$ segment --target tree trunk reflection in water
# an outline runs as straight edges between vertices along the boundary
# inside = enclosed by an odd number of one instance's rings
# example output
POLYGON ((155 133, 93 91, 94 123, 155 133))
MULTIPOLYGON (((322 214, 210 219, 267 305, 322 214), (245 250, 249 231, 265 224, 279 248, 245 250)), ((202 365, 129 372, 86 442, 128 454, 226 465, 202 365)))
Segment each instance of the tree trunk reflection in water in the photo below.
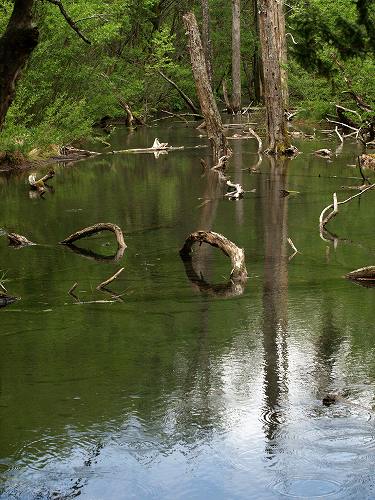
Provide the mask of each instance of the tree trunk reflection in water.
POLYGON ((262 411, 264 422, 264 431, 269 444, 268 454, 272 454, 272 441, 276 437, 280 421, 280 399, 287 391, 287 371, 288 365, 286 340, 287 334, 288 280, 288 260, 287 249, 288 227, 288 198, 282 196, 281 191, 287 188, 287 168, 288 160, 270 158, 271 168, 269 176, 261 176, 262 210, 264 233, 264 273, 263 296, 263 338, 264 360, 264 407, 262 411))

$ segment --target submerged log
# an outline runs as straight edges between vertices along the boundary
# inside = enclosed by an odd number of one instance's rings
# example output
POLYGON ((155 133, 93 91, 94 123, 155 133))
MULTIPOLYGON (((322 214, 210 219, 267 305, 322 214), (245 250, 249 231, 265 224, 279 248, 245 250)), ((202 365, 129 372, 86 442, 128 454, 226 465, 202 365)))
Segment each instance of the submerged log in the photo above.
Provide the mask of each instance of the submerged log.
POLYGON ((31 189, 37 190, 40 193, 44 193, 46 189, 46 184, 45 184, 49 179, 53 178, 55 174, 54 170, 50 170, 46 175, 41 178, 37 180, 35 174, 30 174, 28 178, 29 184, 31 189))
POLYGON ((247 272, 245 262, 245 257, 244 250, 238 247, 231 241, 222 235, 211 231, 197 231, 189 235, 180 251, 180 255, 183 260, 191 258, 191 254, 192 246, 199 241, 200 246, 204 242, 218 248, 231 259, 232 267, 230 277, 234 280, 242 280, 247 278, 247 272))
POLYGON ((36 245, 25 237, 16 233, 8 233, 7 236, 9 241, 9 245, 12 246, 16 246, 18 247, 32 245, 36 245))
POLYGON ((110 231, 114 233, 119 247, 125 249, 126 246, 121 228, 118 225, 110 223, 98 223, 94 225, 87 227, 72 234, 59 243, 65 245, 70 245, 76 241, 83 238, 88 237, 99 232, 104 231, 110 231))
POLYGON ((205 58, 197 22, 194 13, 188 12, 182 17, 187 31, 192 70, 202 113, 206 124, 207 134, 211 144, 213 156, 213 163, 216 164, 220 157, 229 155, 229 150, 221 119, 209 80, 205 58))

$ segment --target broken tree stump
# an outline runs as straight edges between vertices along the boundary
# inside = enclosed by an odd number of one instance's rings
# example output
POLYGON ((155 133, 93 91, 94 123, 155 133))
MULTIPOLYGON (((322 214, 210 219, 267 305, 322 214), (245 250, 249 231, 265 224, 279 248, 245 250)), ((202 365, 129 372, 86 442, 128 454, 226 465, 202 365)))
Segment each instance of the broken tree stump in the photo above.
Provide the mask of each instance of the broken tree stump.
POLYGON ((72 234, 59 243, 65 245, 70 245, 76 241, 83 238, 88 237, 99 232, 104 231, 110 231, 115 234, 119 249, 120 248, 125 250, 126 246, 121 228, 115 224, 109 223, 97 223, 97 224, 82 229, 72 234))
POLYGON ((222 235, 211 231, 197 231, 189 235, 180 251, 180 255, 183 260, 191 259, 191 251, 194 244, 198 242, 200 245, 204 242, 218 248, 231 259, 232 267, 230 276, 232 280, 242 280, 247 278, 247 272, 245 262, 245 257, 244 250, 238 247, 231 241, 222 235))

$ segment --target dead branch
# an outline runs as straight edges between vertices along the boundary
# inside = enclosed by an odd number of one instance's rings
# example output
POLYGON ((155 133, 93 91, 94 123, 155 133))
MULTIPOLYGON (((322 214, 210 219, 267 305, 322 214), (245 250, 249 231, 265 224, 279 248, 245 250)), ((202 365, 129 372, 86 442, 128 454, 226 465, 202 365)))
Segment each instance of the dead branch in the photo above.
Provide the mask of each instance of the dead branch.
POLYGON ((353 127, 344 123, 329 119, 330 118, 326 118, 327 122, 332 123, 338 125, 342 126, 340 127, 345 127, 351 130, 358 131, 359 131, 359 128, 353 127))
POLYGON ((343 93, 347 93, 351 95, 354 99, 356 102, 358 107, 363 110, 367 112, 371 112, 373 111, 372 107, 365 103, 362 97, 354 93, 354 91, 350 90, 342 92, 343 93))
POLYGON ((375 183, 370 185, 354 195, 340 202, 337 201, 337 196, 335 192, 333 195, 333 204, 330 205, 323 209, 321 213, 319 218, 320 228, 324 228, 327 223, 334 217, 338 214, 338 206, 347 203, 355 198, 360 196, 367 191, 375 187, 375 183), (325 213, 332 208, 332 212, 325 217, 325 213))
POLYGON ((211 170, 225 170, 227 159, 228 161, 229 156, 228 155, 224 155, 220 157, 218 163, 212 167, 211 166, 211 170))
POLYGON ((76 241, 83 238, 88 237, 99 232, 104 231, 110 231, 115 234, 119 249, 120 248, 125 249, 126 247, 122 231, 120 227, 114 224, 110 223, 98 223, 94 225, 87 227, 72 234, 59 243, 65 245, 70 245, 76 241))
POLYGON ((262 141, 261 139, 255 131, 250 127, 249 128, 249 133, 255 137, 258 142, 258 154, 261 153, 262 149, 262 141))
POLYGON ((49 179, 53 178, 55 174, 54 170, 50 170, 47 174, 38 180, 36 180, 36 178, 35 174, 30 174, 28 178, 29 183, 31 188, 36 190, 40 193, 44 193, 46 189, 45 188, 45 184, 49 179))
POLYGON ((340 134, 338 130, 338 128, 336 125, 335 130, 335 131, 340 140, 340 141, 343 145, 344 140, 342 136, 340 134))
POLYGON ((99 290, 106 287, 106 286, 112 282, 121 274, 124 269, 123 267, 116 272, 116 273, 106 280, 99 284, 96 288, 99 290))
POLYGON ((192 246, 197 242, 201 244, 204 242, 218 248, 231 259, 232 267, 230 277, 234 280, 242 280, 247 278, 247 272, 245 262, 245 257, 244 250, 238 247, 232 242, 220 234, 210 231, 197 231, 189 235, 180 251, 180 255, 183 260, 191 258, 191 254, 192 246))
POLYGON ((199 115, 199 111, 198 109, 193 102, 182 90, 175 82, 168 77, 160 70, 157 72, 168 82, 175 88, 185 102, 190 108, 193 112, 195 114, 199 115))
POLYGON ((373 282, 375 285, 375 266, 367 266, 369 267, 364 267, 353 271, 349 273, 344 276, 348 279, 355 281, 373 282))
POLYGON ((74 292, 74 291, 78 285, 78 284, 76 281, 70 289, 69 288, 68 294, 74 296, 75 296, 73 292, 74 292))
POLYGON ((32 245, 36 245, 25 237, 16 233, 8 233, 7 236, 9 240, 9 245, 19 247, 32 245))
POLYGON ((183 116, 183 114, 172 113, 172 112, 166 110, 162 110, 160 111, 166 114, 167 114, 172 117, 175 117, 186 124, 188 124, 189 123, 187 119, 183 116))
POLYGON ((354 114, 362 121, 362 117, 361 116, 356 110, 352 110, 348 108, 344 107, 340 105, 336 105, 336 110, 340 110, 342 112, 346 112, 354 114))
POLYGON ((224 196, 228 197, 228 198, 233 200, 237 200, 243 197, 244 191, 241 185, 233 183, 229 180, 228 179, 226 183, 228 187, 233 188, 233 190, 225 194, 224 196))
POLYGON ((71 17, 69 16, 64 7, 61 1, 62 0, 47 0, 48 2, 52 4, 57 5, 61 13, 70 27, 71 27, 84 42, 90 45, 91 45, 91 41, 88 39, 86 37, 78 27, 71 17))

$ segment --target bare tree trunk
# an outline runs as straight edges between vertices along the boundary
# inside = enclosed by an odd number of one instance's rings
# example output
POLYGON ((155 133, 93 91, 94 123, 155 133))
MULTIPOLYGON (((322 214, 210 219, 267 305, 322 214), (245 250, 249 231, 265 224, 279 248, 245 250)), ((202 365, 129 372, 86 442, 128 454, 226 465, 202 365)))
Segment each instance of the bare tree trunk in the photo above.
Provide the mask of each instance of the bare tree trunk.
POLYGON ((232 107, 235 114, 241 109, 241 52, 240 29, 240 0, 232 0, 232 87, 232 107))
POLYGON ((289 135, 287 129, 287 124, 284 112, 284 106, 285 102, 282 82, 281 59, 282 42, 279 40, 282 35, 280 31, 280 19, 281 13, 279 7, 278 0, 259 0, 259 25, 264 81, 264 94, 267 116, 269 147, 269 153, 276 154, 284 154, 291 146, 289 135))
POLYGON ((21 77, 21 73, 35 47, 37 46, 39 33, 37 28, 33 24, 32 11, 35 0, 15 0, 13 11, 5 32, 0 39, 0 130, 2 129, 7 112, 15 97, 17 80, 21 77))
POLYGON ((208 0, 201 0, 202 12, 202 44, 206 62, 208 77, 212 88, 213 75, 212 62, 212 49, 210 27, 211 21, 210 19, 209 4, 208 0))
POLYGON ((287 53, 286 34, 285 27, 284 4, 284 0, 278 0, 276 3, 277 15, 277 19, 279 35, 278 39, 279 43, 279 56, 281 72, 281 83, 282 93, 284 105, 284 109, 288 108, 289 98, 288 88, 287 65, 287 53))
POLYGON ((191 11, 183 16, 184 23, 187 31, 192 68, 194 79, 202 113, 206 124, 207 133, 211 144, 214 163, 218 163, 220 157, 228 155, 229 150, 221 119, 208 77, 207 69, 198 27, 195 16, 191 11))
MULTIPOLYGON (((256 103, 262 102, 263 98, 263 72, 261 60, 258 47, 257 46, 253 55, 252 68, 253 66, 254 89, 254 97, 256 103)), ((258 0, 253 0, 253 10, 254 26, 256 34, 258 39, 260 39, 259 28, 258 5, 258 0)))

